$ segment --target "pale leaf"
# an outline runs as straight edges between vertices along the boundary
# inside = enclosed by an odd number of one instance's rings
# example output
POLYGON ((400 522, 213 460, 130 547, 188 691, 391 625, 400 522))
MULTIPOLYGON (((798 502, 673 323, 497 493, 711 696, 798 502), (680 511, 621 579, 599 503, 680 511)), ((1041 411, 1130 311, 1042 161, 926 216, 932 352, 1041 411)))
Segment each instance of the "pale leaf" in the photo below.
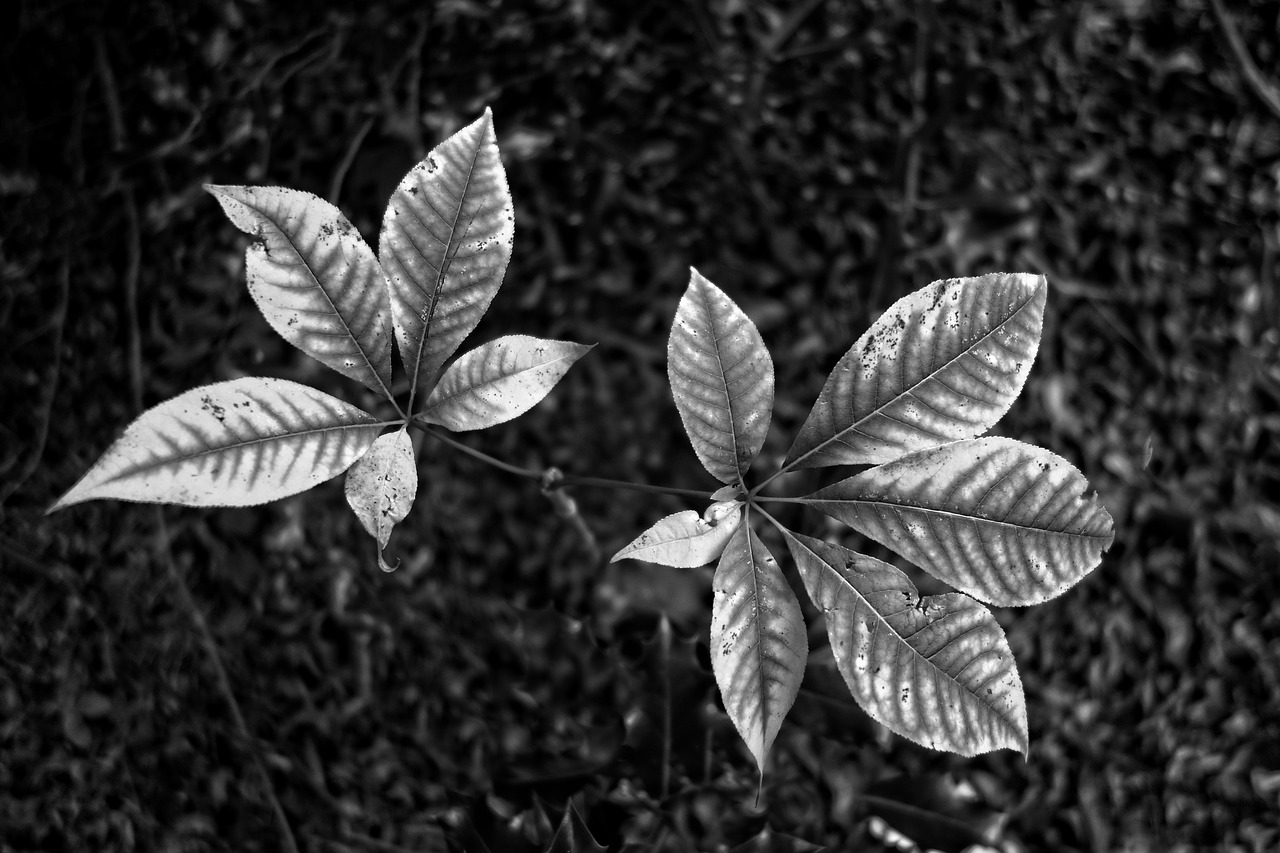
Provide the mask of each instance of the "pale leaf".
POLYGON ((721 487, 714 492, 710 496, 713 501, 725 501, 736 500, 742 497, 744 494, 740 485, 736 484, 732 484, 721 487))
POLYGON ((417 470, 413 452, 413 445, 405 427, 394 432, 380 436, 365 455, 354 464, 347 473, 345 488, 346 499, 367 532, 378 541, 378 565, 385 571, 391 571, 392 567, 385 562, 383 555, 393 528, 406 517, 412 506, 418 486, 417 470))
POLYGON ((727 511, 720 513, 707 512, 707 519, 692 510, 674 513, 658 521, 612 558, 611 562, 627 559, 636 559, 678 568, 690 568, 705 565, 719 558, 742 519, 741 503, 729 502, 712 507, 727 507, 727 511))
POLYGON ((894 550, 952 586, 988 603, 1005 606, 1037 604, 1059 595, 1095 568, 1114 537, 1112 520, 1080 472, 1067 461, 1045 449, 1006 438, 990 437, 961 441, 913 453, 820 490, 802 500, 894 550))
POLYGON ((772 360, 755 325, 727 295, 693 269, 690 283, 678 306, 668 345, 668 374, 675 402, 694 451, 706 469, 723 483, 738 483, 758 454, 768 432, 774 397, 774 372, 772 360))
POLYGON ((545 397, 575 362, 593 346, 515 335, 500 338, 482 345, 462 356, 447 369, 425 403, 418 417, 421 421, 443 425, 454 432, 481 429, 513 419, 527 411, 545 397))
POLYGON ((510 258, 514 234, 514 213, 506 176, 499 155, 491 112, 487 108, 483 116, 441 143, 403 178, 391 197, 384 216, 378 254, 389 280, 392 312, 400 354, 415 392, 426 391, 441 367, 480 320, 500 286, 510 258))
POLYGON ((246 250, 248 290, 268 323, 288 342, 342 374, 391 399, 391 318, 385 278, 375 255, 344 215, 335 206, 309 193, 284 188, 205 185, 237 228, 257 238, 246 250))
POLYGON ((941 280, 900 299, 886 311, 837 363, 784 461, 784 468, 807 468, 841 464, 883 463, 915 450, 979 435, 996 423, 1020 393, 1038 349, 1047 289, 1046 279, 1039 275, 994 273, 978 277, 941 280))
POLYGON ((714 675, 727 713, 763 772, 767 755, 799 691, 808 654, 808 642, 800 605, 777 563, 750 526, 748 518, 739 525, 722 554, 714 576, 710 653, 714 675))
POLYGON ((1001 628, 987 608, 959 593, 921 597, 911 580, 896 567, 834 544, 787 532, 788 545, 813 604, 823 612, 836 665, 857 702, 870 716, 894 732, 924 746, 971 756, 1007 747, 1026 753, 1028 740, 1025 700, 1012 653, 1001 628))
POLYGON ((71 490, 50 508, 50 512, 87 500, 107 499, 200 506, 251 506, 296 494, 342 473, 371 446, 384 426, 376 418, 353 406, 313 388, 285 380, 247 377, 196 388, 158 405, 140 415, 71 490))

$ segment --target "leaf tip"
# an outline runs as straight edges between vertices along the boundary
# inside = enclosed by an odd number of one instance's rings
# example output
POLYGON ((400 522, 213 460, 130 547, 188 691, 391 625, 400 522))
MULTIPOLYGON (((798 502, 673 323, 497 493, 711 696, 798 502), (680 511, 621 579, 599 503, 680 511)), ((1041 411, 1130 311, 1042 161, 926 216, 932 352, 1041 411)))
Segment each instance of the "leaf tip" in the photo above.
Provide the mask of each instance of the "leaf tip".
POLYGON ((377 553, 377 557, 379 568, 386 573, 391 573, 395 571, 399 568, 401 562, 398 558, 395 565, 390 565, 386 562, 382 548, 378 546, 377 553))
POLYGON ((72 496, 70 491, 59 498, 44 511, 43 515, 47 517, 58 511, 66 508, 79 501, 67 499, 72 496))

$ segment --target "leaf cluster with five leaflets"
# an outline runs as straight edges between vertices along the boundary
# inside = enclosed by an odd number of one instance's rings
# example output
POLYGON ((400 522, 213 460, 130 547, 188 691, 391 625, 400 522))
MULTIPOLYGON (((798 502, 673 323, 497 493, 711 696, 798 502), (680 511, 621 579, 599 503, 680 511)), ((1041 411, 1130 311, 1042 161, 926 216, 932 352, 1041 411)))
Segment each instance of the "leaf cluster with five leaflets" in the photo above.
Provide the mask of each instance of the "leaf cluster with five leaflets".
POLYGON ((367 531, 378 541, 378 565, 389 569, 382 556, 393 526, 405 518, 417 492, 417 470, 407 430, 410 420, 458 431, 482 429, 517 417, 541 400, 590 346, 518 335, 499 338, 462 355, 446 369, 444 365, 479 322, 503 281, 515 235, 513 207, 489 109, 482 117, 441 143, 398 184, 384 214, 377 256, 338 208, 308 193, 277 187, 207 186, 234 225, 256 239, 246 250, 247 287, 266 320, 285 340, 313 358, 374 391, 395 408, 398 417, 387 421, 313 388, 284 380, 247 377, 192 389, 143 413, 50 511, 101 498, 195 506, 252 506, 296 494, 350 469, 346 483, 346 499, 367 531), (401 409, 392 391, 392 338, 409 380, 409 407, 401 409))

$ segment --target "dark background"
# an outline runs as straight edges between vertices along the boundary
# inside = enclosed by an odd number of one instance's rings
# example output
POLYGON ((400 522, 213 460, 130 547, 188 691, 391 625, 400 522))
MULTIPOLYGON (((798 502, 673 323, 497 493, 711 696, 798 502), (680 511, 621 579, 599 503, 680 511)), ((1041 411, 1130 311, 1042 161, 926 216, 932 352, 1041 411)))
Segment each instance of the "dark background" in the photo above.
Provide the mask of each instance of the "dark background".
MULTIPOLYGON (((22 3, 0 27, 0 499, 0 850, 286 850, 273 799, 305 851, 428 851, 487 839, 495 851, 544 848, 569 796, 610 850, 725 850, 765 828, 841 850, 882 850, 865 818, 878 813, 928 846, 958 850, 977 838, 1014 850, 1280 850, 1280 340, 1276 276, 1280 236, 1280 114, 1258 93, 1208 2, 871 3, 687 0, 302 4, 210 0, 188 3, 22 3), (372 243, 391 187, 428 149, 491 105, 517 211, 516 253, 492 310, 468 345, 512 331, 601 344, 528 416, 464 440, 520 465, 710 490, 684 435, 665 380, 665 337, 692 264, 728 292, 757 323, 776 361, 778 402, 759 472, 777 463, 835 361, 892 300, 937 278, 1005 269, 1046 273, 1051 287, 1041 350, 1023 395, 995 431, 1049 447, 1083 470, 1116 520, 1117 540, 1099 568, 1067 594, 1036 608, 996 611, 1020 664, 1032 749, 963 760, 883 735, 835 684, 819 626, 805 689, 775 746, 758 806, 754 764, 724 717, 704 662, 710 571, 670 572, 631 563, 606 567, 532 485, 433 443, 423 444, 419 500, 388 551, 401 570, 383 575, 336 482, 256 510, 164 510, 166 540, 151 507, 99 501, 41 517, 143 407, 208 382, 259 374, 295 377, 360 402, 365 392, 316 366, 274 336, 245 294, 243 243, 201 183, 281 184, 334 198, 372 243), (243 737, 175 578, 183 577, 209 626, 250 737, 243 737)), ((608 555, 681 500, 586 489, 575 492, 584 519, 608 555)), ((1225 0, 1265 87, 1280 84, 1280 5, 1225 0)), ((805 533, 833 532, 819 517, 788 516, 805 533)), ((810 850, 780 838, 750 849, 810 850)))

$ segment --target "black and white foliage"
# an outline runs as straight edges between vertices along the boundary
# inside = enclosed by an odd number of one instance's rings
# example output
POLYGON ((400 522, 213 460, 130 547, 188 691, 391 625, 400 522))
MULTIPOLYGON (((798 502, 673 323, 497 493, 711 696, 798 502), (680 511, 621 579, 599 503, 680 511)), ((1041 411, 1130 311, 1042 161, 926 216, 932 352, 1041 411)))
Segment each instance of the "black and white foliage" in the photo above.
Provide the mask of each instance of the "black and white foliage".
POLYGON ((855 699, 876 721, 917 743, 970 756, 1005 747, 1027 752, 1029 739, 1023 690, 1005 634, 983 602, 1005 606, 1038 604, 1063 592, 1096 567, 1113 537, 1112 520, 1077 469, 1048 450, 1004 438, 978 438, 1004 414, 1022 389, 1038 348, 1048 284, 1042 275, 998 274, 938 281, 897 301, 838 361, 779 470, 751 489, 743 479, 766 437, 774 394, 772 361, 755 326, 723 291, 695 271, 675 316, 667 357, 673 395, 694 450, 710 474, 727 485, 712 496, 732 508, 733 530, 724 532, 692 511, 664 518, 617 555, 675 566, 716 561, 710 652, 725 708, 763 772, 767 753, 800 688, 807 652, 806 634, 797 598, 750 522, 760 516, 778 526, 813 604, 822 612, 837 666, 855 699), (922 597, 903 571, 872 557, 785 529, 758 505, 770 499, 804 504, 838 519, 917 564, 961 592, 922 597), (760 496, 761 487, 789 470, 837 465, 874 465, 804 498, 760 496))
POLYGON ((350 469, 346 485, 348 503, 377 543, 379 566, 393 526, 407 516, 417 490, 417 471, 405 426, 411 419, 457 431, 481 429, 515 418, 540 401, 590 346, 512 335, 483 345, 444 366, 485 312, 504 279, 514 236, 513 208, 496 141, 491 111, 440 144, 400 182, 387 207, 377 256, 337 207, 307 193, 276 187, 207 186, 234 225, 254 238, 245 253, 248 288, 265 319, 285 340, 319 361, 381 395, 397 415, 385 420, 310 387, 282 380, 250 377, 197 388, 144 412, 50 511, 98 498, 198 506, 248 506, 294 495, 350 469), (392 393, 392 338, 410 378, 409 407, 402 409, 392 393))
MULTIPOLYGON (((855 699, 876 721, 917 743, 970 756, 1003 747, 1027 752, 1029 737, 1021 682, 1002 630, 985 605, 1032 605, 1058 596, 1094 569, 1113 540, 1113 521, 1076 467, 1048 450, 1001 437, 980 437, 1007 411, 1025 383, 1038 349, 1048 287, 1044 276, 1002 273, 935 282, 893 304, 838 361, 778 470, 751 487, 746 478, 768 435, 774 400, 774 366, 759 330, 731 298, 695 270, 676 312, 668 344, 668 374, 677 409, 696 456, 718 484, 704 513, 685 510, 661 519, 615 555, 686 568, 716 563, 710 642, 712 665, 726 710, 763 774, 768 753, 800 690, 809 644, 799 600, 754 523, 762 518, 778 528, 811 601, 822 612, 837 665, 855 699), (785 529, 760 504, 772 500, 803 504, 845 523, 959 590, 923 598, 901 570, 864 554, 785 529), (863 466, 863 470, 805 497, 765 497, 761 488, 788 471, 835 465, 863 466)), ((448 363, 495 298, 511 257, 515 217, 489 110, 482 117, 440 144, 402 179, 387 205, 376 255, 337 208, 307 193, 275 187, 208 186, 233 224, 254 238, 246 253, 247 287, 268 323, 290 344, 379 395, 394 415, 379 417, 310 387, 279 379, 243 378, 192 389, 141 414, 50 511, 98 498, 207 507, 256 505, 298 493, 348 470, 346 500, 383 555, 394 526, 408 517, 419 483, 408 426, 468 432, 514 419, 542 400, 590 346, 513 334, 481 345, 448 363), (408 403, 403 409, 393 394, 393 341, 408 377, 408 403)))

